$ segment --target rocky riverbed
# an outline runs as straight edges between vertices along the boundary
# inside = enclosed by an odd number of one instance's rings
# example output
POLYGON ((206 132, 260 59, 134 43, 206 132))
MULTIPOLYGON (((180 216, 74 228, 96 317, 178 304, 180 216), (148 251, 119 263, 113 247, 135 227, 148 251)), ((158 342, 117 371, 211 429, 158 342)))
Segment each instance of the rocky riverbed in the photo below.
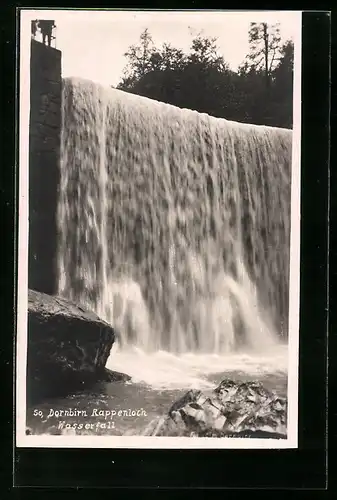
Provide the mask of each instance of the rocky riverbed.
POLYGON ((286 438, 287 403, 286 399, 271 391, 266 390, 260 382, 236 382, 230 379, 225 379, 212 391, 190 390, 181 398, 173 404, 166 416, 153 421, 146 430, 146 435, 155 436, 180 436, 203 437, 263 437, 286 438))

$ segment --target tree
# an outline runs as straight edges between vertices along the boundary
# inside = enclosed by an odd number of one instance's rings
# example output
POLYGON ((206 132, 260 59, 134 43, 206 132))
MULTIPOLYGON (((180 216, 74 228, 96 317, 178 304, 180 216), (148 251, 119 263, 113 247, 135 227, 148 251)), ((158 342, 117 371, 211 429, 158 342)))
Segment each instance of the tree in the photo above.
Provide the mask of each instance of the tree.
POLYGON ((292 127, 293 99, 293 77, 294 55, 294 45, 292 40, 287 40, 282 46, 280 52, 280 60, 278 65, 273 72, 273 103, 274 101, 273 112, 278 118, 280 125, 288 128, 292 127))
POLYGON ((186 64, 186 56, 182 50, 175 48, 170 44, 164 43, 161 50, 156 51, 156 56, 161 62, 161 68, 159 69, 166 70, 178 70, 183 69, 186 64))
POLYGON ((191 53, 188 58, 190 63, 194 63, 203 64, 208 67, 213 67, 220 71, 228 69, 228 66, 225 62, 223 57, 219 55, 216 43, 217 39, 216 37, 209 38, 198 34, 192 41, 191 49, 191 53))
POLYGON ((154 50, 153 47, 153 41, 151 36, 147 28, 140 34, 140 41, 139 45, 131 45, 128 51, 123 55, 128 58, 128 63, 124 71, 124 80, 130 84, 134 81, 140 78, 150 69, 149 64, 151 56, 154 50))
POLYGON ((257 71, 262 70, 264 74, 265 78, 266 87, 269 88, 271 83, 271 75, 279 59, 280 51, 280 41, 281 41, 279 24, 269 25, 266 23, 250 23, 249 38, 250 52, 247 57, 251 68, 253 68, 257 71))
POLYGON ((293 75, 294 55, 294 44, 292 40, 287 40, 282 46, 280 50, 280 54, 279 63, 277 67, 275 68, 274 73, 275 78, 280 78, 287 79, 288 81, 292 80, 293 75))
POLYGON ((229 81, 231 73, 223 57, 219 55, 216 43, 216 38, 209 38, 199 34, 192 39, 189 55, 165 42, 160 48, 154 46, 148 30, 142 33, 139 45, 131 46, 125 55, 128 60, 123 79, 118 86, 119 89, 135 93, 182 107, 187 107, 219 116, 223 116, 222 104, 228 108, 231 104, 224 94, 225 87, 223 79, 225 75, 229 83, 229 88, 232 88, 229 81))
POLYGON ((126 53, 127 63, 122 80, 117 87, 125 91, 144 96, 180 107, 192 109, 218 117, 241 122, 264 125, 292 127, 292 80, 293 46, 291 41, 281 46, 278 28, 253 24, 251 28, 249 33, 250 51, 246 59, 236 72, 232 71, 218 50, 216 38, 208 37, 199 33, 192 38, 189 53, 166 43, 159 47, 155 46, 147 29, 142 33, 138 44, 131 46, 126 53), (269 82, 266 88, 266 74, 269 82))

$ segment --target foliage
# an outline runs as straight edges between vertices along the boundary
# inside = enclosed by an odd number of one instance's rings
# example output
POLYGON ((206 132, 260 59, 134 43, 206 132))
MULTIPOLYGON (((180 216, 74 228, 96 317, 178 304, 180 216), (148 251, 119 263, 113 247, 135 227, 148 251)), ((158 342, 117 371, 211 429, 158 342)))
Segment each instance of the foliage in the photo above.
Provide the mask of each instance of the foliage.
POLYGON ((280 43, 281 41, 279 24, 277 24, 270 26, 266 23, 250 23, 249 38, 250 52, 247 56, 249 66, 256 71, 262 69, 265 76, 266 86, 270 85, 273 70, 277 63, 280 50, 280 43))
POLYGON ((199 34, 192 39, 189 53, 165 43, 160 47, 156 47, 148 30, 142 33, 138 45, 131 46, 125 55, 128 61, 122 79, 117 88, 181 107, 188 108, 226 119, 244 122, 291 128, 292 119, 293 42, 289 41, 281 46, 279 26, 252 23, 249 32, 250 51, 243 63, 237 71, 233 71, 218 51, 216 38, 210 38, 199 34))

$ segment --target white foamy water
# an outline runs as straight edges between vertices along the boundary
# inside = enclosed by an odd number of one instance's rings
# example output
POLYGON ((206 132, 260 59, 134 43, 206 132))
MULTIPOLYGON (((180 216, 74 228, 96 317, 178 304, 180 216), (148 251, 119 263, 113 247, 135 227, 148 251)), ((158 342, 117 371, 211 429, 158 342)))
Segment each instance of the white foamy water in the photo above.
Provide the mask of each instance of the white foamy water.
POLYGON ((200 375, 235 369, 257 370, 284 369, 286 356, 278 344, 287 334, 289 266, 291 131, 240 124, 185 110, 80 80, 64 80, 63 121, 61 143, 61 185, 59 207, 59 293, 92 309, 115 327, 123 350, 114 356, 114 367, 152 385, 183 383, 189 385, 201 380, 200 375), (237 352, 244 347, 256 354, 242 355, 237 352))
POLYGON ((113 352, 106 366, 113 370, 125 372, 131 376, 134 383, 144 383, 156 390, 191 389, 212 389, 217 375, 222 375, 223 378, 234 373, 237 375, 241 373, 256 378, 262 379, 271 374, 276 374, 281 377, 286 376, 288 367, 287 346, 280 345, 267 350, 262 354, 244 352, 223 354, 203 354, 187 353, 179 356, 164 351, 148 354, 136 348, 113 352))

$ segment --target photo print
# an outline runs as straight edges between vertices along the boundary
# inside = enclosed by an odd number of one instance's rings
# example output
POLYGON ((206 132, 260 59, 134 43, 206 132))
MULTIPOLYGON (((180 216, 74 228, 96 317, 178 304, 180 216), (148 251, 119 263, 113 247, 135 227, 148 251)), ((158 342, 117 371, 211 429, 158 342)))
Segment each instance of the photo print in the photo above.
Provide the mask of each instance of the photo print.
POLYGON ((17 447, 174 448, 297 448, 299 303, 301 84, 301 12, 233 11, 20 10, 19 256, 16 361, 16 385, 17 447))

